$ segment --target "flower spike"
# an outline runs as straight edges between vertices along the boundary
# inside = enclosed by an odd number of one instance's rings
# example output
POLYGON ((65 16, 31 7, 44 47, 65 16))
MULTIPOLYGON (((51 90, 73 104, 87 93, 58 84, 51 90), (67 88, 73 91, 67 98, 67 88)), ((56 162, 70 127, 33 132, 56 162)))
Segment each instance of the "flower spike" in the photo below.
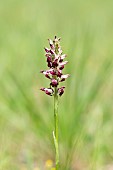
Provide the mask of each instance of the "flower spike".
POLYGON ((46 78, 50 79, 50 88, 41 88, 40 90, 44 91, 46 94, 52 96, 54 93, 56 87, 57 95, 58 93, 60 97, 64 92, 65 87, 64 86, 60 88, 58 88, 59 83, 66 80, 69 76, 69 74, 64 75, 62 72, 62 71, 64 68, 64 67, 68 62, 69 61, 64 61, 64 59, 68 56, 65 54, 63 54, 60 44, 60 39, 62 38, 57 38, 57 36, 55 36, 54 40, 48 39, 50 47, 51 48, 44 48, 46 53, 45 55, 47 60, 47 64, 49 68, 50 69, 45 71, 43 70, 40 72, 44 74, 46 78))

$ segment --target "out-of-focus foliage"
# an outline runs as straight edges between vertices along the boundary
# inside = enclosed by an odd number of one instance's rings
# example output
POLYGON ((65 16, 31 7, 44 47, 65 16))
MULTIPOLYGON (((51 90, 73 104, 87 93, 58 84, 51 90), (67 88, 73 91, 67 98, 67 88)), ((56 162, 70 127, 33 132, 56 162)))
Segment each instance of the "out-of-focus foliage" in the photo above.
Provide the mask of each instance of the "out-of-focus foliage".
POLYGON ((48 44, 47 38, 52 38, 56 35, 62 37, 61 45, 68 57, 69 63, 64 71, 72 74, 65 84, 66 88, 64 96, 59 99, 59 112, 60 150, 61 170, 97 170, 105 167, 109 164, 112 165, 113 151, 113 75, 113 0, 98 0, 93 1, 87 0, 56 0, 4 0, 0 2, 0 170, 20 170, 24 169, 29 170, 37 169, 44 170, 46 166, 46 160, 54 160, 54 149, 52 136, 53 124, 53 98, 40 93, 39 88, 48 84, 48 81, 38 72, 43 68, 47 69, 45 60, 43 47, 48 44))

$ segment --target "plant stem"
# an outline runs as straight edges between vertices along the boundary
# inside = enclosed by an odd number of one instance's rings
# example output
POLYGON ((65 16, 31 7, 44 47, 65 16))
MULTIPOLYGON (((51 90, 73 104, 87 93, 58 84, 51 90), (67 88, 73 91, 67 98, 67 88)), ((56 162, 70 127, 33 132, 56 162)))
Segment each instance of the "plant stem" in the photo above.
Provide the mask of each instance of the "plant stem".
POLYGON ((55 157, 56 161, 56 170, 59 170, 59 154, 58 139, 58 98, 57 89, 55 86, 54 100, 54 114, 55 128, 55 134, 53 134, 54 136, 55 152, 55 155, 56 159, 55 157))

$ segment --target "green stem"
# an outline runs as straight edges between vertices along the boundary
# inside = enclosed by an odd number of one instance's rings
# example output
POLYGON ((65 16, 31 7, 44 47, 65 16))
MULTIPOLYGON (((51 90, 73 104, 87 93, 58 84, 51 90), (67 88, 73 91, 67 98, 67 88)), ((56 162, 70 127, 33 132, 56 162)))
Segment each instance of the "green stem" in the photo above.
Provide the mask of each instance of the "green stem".
POLYGON ((58 140, 58 99, 57 88, 55 87, 54 102, 54 114, 55 128, 55 133, 53 134, 55 147, 55 153, 56 157, 55 155, 56 159, 56 170, 59 170, 59 155, 58 140))

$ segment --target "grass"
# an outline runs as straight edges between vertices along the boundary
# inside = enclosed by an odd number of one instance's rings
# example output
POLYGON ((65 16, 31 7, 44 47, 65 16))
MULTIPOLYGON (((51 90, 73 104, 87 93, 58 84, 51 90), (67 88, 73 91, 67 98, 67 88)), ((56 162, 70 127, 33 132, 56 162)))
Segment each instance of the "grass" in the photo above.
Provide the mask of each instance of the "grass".
POLYGON ((70 73, 71 77, 65 82, 66 88, 65 94, 60 100, 59 112, 60 128, 60 158, 62 165, 61 169, 68 170, 100 170, 108 165, 112 166, 113 151, 112 147, 113 135, 112 136, 113 108, 112 104, 113 102, 113 50, 112 46, 113 42, 113 13, 112 9, 113 3, 111 0, 105 1, 106 0, 93 1, 73 0, 67 1, 35 0, 31 1, 27 0, 5 0, 0 2, 0 89, 0 170, 20 170, 24 167, 28 170, 34 169, 36 164, 41 170, 45 168, 46 160, 52 160, 54 163, 54 148, 52 138, 53 122, 53 98, 46 96, 39 91, 40 87, 48 85, 48 82, 38 73, 42 68, 46 68, 43 47, 47 45, 47 38, 53 38, 55 35, 63 37, 61 43, 65 53, 68 54, 69 63, 64 71, 70 73))

